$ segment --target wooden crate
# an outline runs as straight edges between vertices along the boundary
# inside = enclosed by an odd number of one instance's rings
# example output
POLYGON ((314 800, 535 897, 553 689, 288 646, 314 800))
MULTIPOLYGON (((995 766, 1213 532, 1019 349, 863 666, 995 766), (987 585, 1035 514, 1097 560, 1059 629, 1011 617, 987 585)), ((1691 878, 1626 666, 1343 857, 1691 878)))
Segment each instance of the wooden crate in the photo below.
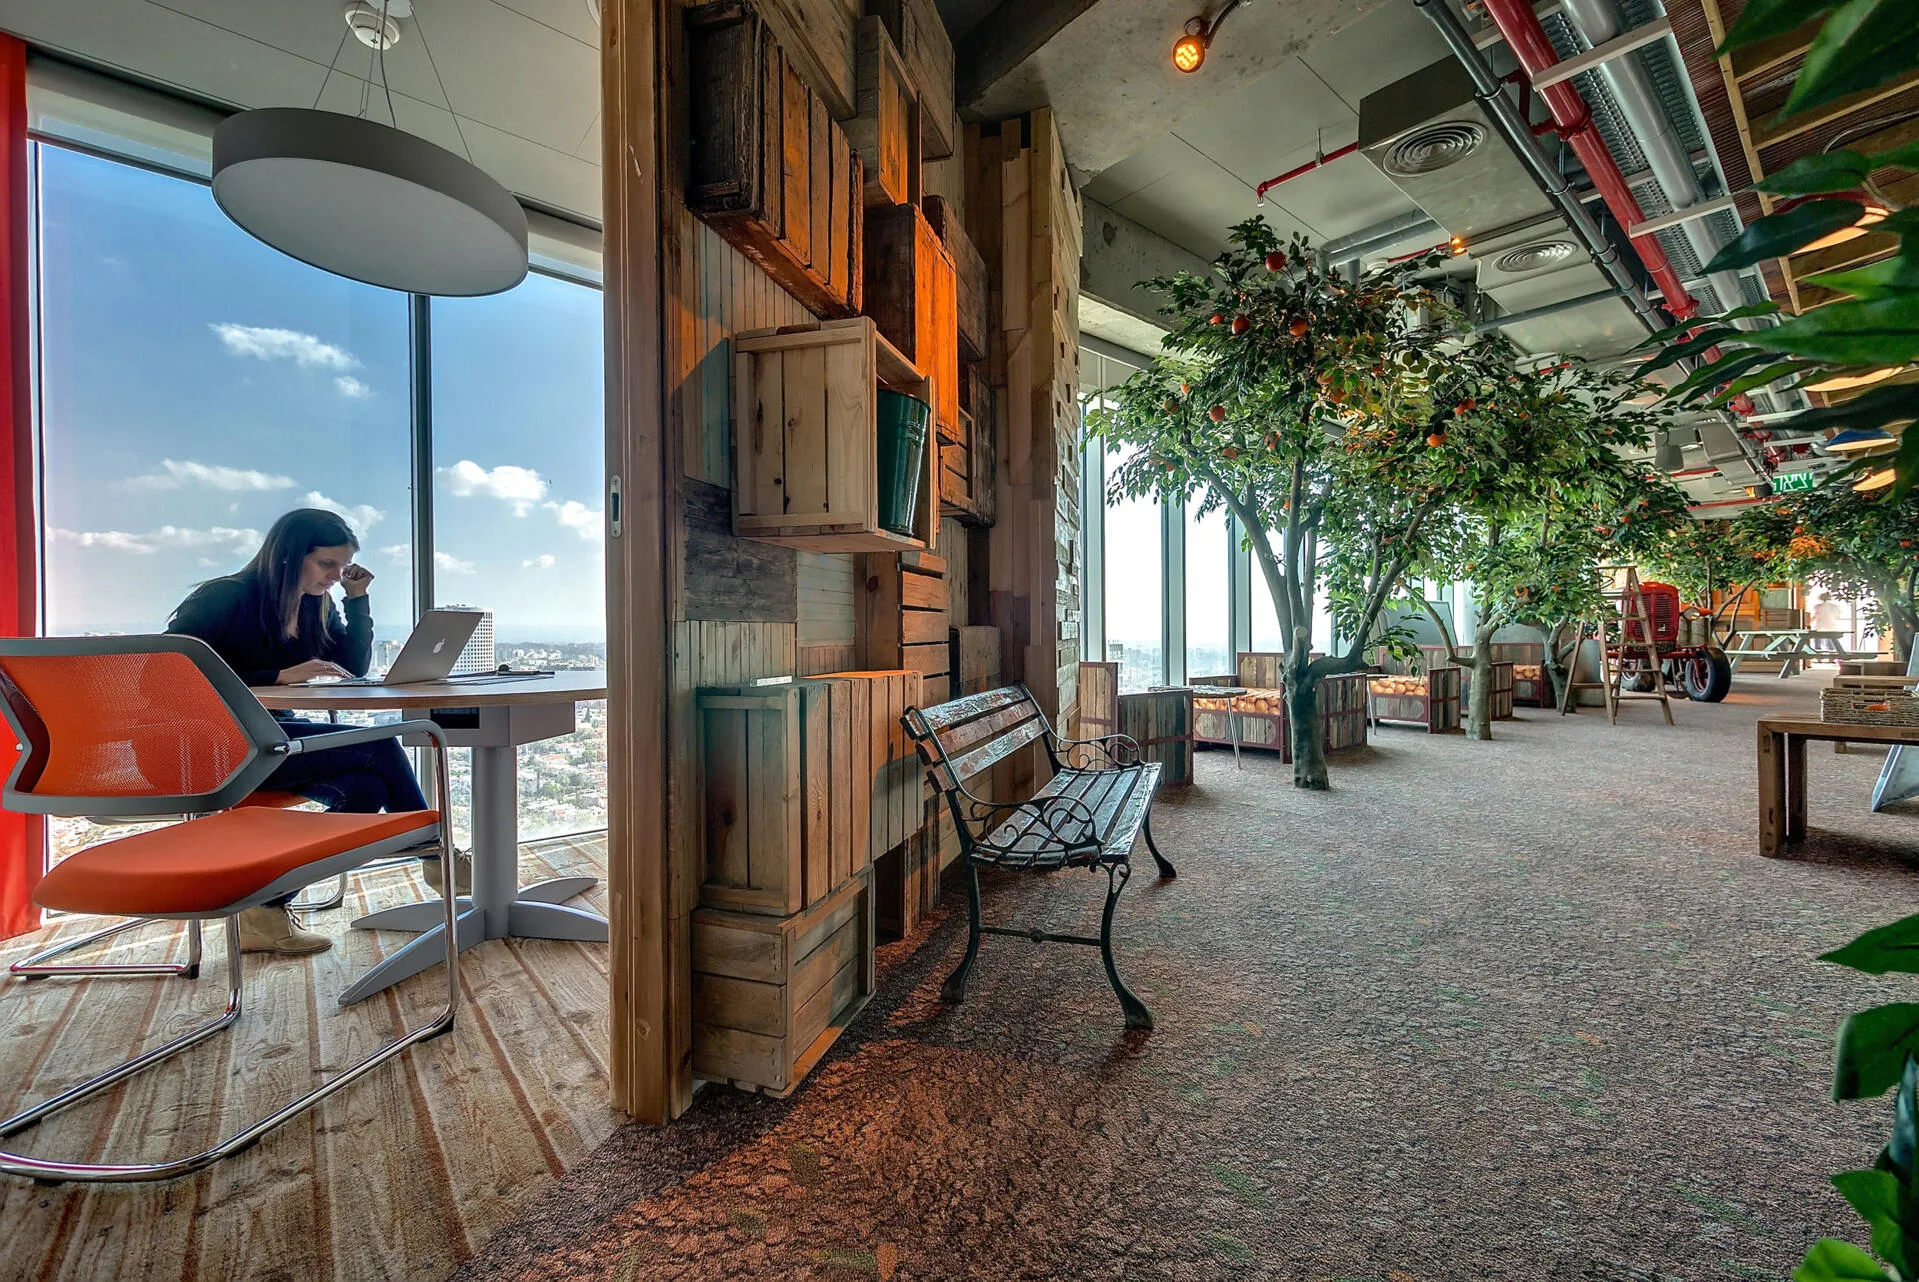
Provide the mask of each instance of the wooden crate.
POLYGON ((865 259, 869 283, 863 306, 882 334, 933 384, 934 421, 945 431, 956 431, 959 420, 959 372, 955 262, 916 204, 870 210, 864 223, 865 259))
POLYGON ((951 657, 949 671, 956 685, 953 694, 956 698, 988 691, 1000 687, 1000 632, 996 626, 968 626, 949 629, 951 657))
POLYGON ((969 237, 957 213, 944 197, 928 194, 920 202, 926 219, 953 259, 956 273, 956 310, 960 360, 964 362, 984 362, 989 356, 990 319, 989 278, 985 261, 969 237))
POLYGON ((869 875, 863 871, 828 898, 799 914, 775 918, 701 907, 692 912, 693 1073, 699 1077, 777 1096, 789 1094, 826 1052, 875 990, 873 900, 869 875))
POLYGON ((989 526, 994 523, 996 453, 991 404, 991 388, 984 382, 983 364, 963 361, 960 366, 961 401, 957 428, 939 430, 942 514, 953 516, 969 526, 989 526))
POLYGON ((1551 679, 1544 670, 1544 644, 1529 642, 1494 642, 1491 648, 1495 663, 1509 663, 1513 668, 1511 704, 1543 708, 1553 706, 1551 679))
MULTIPOLYGON (((1362 747, 1367 741, 1365 673, 1333 675, 1322 679, 1320 689, 1320 718, 1325 752, 1336 753, 1362 747)), ((1290 725, 1283 689, 1276 687, 1248 687, 1248 694, 1237 698, 1241 747, 1278 751, 1284 763, 1292 760, 1290 725)), ((1195 742, 1211 745, 1231 746, 1231 728, 1224 699, 1208 699, 1203 684, 1196 685, 1195 742)), ((1227 684, 1227 679, 1215 678, 1210 683, 1227 684)))
POLYGON ((855 600, 856 648, 862 662, 874 668, 911 670, 922 675, 922 706, 935 706, 952 696, 949 679, 951 656, 947 585, 944 560, 929 552, 894 555, 872 554, 862 557, 856 571, 859 581, 855 600))
POLYGON ((734 531, 739 536, 817 552, 913 550, 930 547, 938 528, 938 463, 931 426, 912 538, 879 525, 877 391, 882 386, 930 400, 928 381, 878 331, 872 319, 859 317, 809 326, 743 333, 734 337, 734 531))
POLYGON ((921 176, 919 103, 904 63, 879 17, 860 18, 856 32, 856 116, 845 125, 846 132, 863 165, 865 205, 912 205, 920 199, 921 176))
POLYGON ((923 683, 920 673, 899 670, 835 672, 822 679, 844 681, 853 687, 854 725, 866 729, 864 759, 856 742, 855 799, 864 797, 865 807, 854 806, 854 840, 866 850, 866 862, 871 863, 910 840, 921 822, 922 768, 900 719, 910 707, 924 706, 923 683))
POLYGON ((950 37, 933 0, 867 0, 866 12, 881 18, 901 55, 920 98, 924 158, 943 159, 954 154, 959 144, 955 98, 955 57, 950 37))
POLYGON ((1371 712, 1374 722, 1403 723, 1423 726, 1430 733, 1463 733, 1461 668, 1453 666, 1430 667, 1424 674, 1390 674, 1374 679, 1371 685, 1371 712), (1389 691, 1382 687, 1383 682, 1410 683, 1413 688, 1403 691, 1396 689, 1389 691))
POLYGON ((705 689, 699 692, 705 806, 703 903, 716 908, 787 916, 824 899, 870 863, 870 846, 857 840, 869 808, 859 783, 868 773, 870 727, 856 723, 855 689, 850 681, 809 678, 776 685, 705 689))
POLYGON ((1493 720, 1515 720, 1514 701, 1516 681, 1513 663, 1495 660, 1490 666, 1491 687, 1490 696, 1490 715, 1493 720))
POLYGON ((1141 760, 1161 762, 1163 768, 1160 781, 1162 786, 1184 786, 1193 783, 1193 692, 1189 686, 1117 695, 1119 732, 1131 737, 1139 744, 1141 760))
POLYGON ((685 10, 687 120, 690 137, 686 205, 818 317, 837 318, 857 314, 862 306, 863 165, 824 102, 813 93, 752 6, 744 0, 721 0, 685 10))
POLYGON ((1244 688, 1279 690, 1284 686, 1283 665, 1284 656, 1282 652, 1243 651, 1237 654, 1235 664, 1237 683, 1244 688))

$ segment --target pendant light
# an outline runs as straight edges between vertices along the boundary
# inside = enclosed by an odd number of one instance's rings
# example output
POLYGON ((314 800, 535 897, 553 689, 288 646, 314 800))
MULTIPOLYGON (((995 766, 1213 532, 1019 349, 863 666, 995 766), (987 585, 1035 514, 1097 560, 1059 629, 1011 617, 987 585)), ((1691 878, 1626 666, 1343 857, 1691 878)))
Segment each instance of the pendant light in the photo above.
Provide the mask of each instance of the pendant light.
MULTIPOLYGON (((394 18, 411 14, 411 0, 380 0, 379 7, 357 3, 345 13, 349 30, 372 50, 359 116, 318 109, 319 95, 313 108, 260 108, 231 116, 216 128, 213 141, 213 196, 230 219, 253 236, 296 259, 343 277, 404 292, 443 296, 475 296, 501 292, 517 285, 527 273, 527 222, 518 200, 470 160, 397 127, 384 68, 384 53, 400 36, 394 18), (392 125, 366 117, 376 58, 392 125)), ((422 46, 439 80, 422 30, 422 46)))

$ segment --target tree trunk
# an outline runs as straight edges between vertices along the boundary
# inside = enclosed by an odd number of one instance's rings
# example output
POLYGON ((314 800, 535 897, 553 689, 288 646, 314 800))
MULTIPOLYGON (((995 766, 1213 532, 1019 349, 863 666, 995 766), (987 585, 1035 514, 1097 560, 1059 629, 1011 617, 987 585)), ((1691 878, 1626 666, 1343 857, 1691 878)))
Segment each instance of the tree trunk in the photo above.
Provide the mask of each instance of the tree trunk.
POLYGON ((1887 594, 1881 592, 1880 600, 1889 621, 1892 636, 1894 660, 1909 662, 1919 629, 1919 612, 1887 594))
POLYGON ((1491 711, 1492 660, 1490 654, 1494 629, 1479 622, 1475 627, 1473 654, 1470 661, 1471 681, 1468 703, 1466 733, 1471 738, 1481 740, 1493 739, 1491 711))
POLYGON ((1557 709, 1563 701, 1566 684, 1570 681, 1578 662, 1578 648, 1575 644, 1568 663, 1560 650, 1563 635, 1568 625, 1568 621, 1562 620, 1547 629, 1542 664, 1551 686, 1552 706, 1557 709))
POLYGON ((1303 663, 1288 664, 1285 673, 1285 691, 1294 768, 1294 783, 1297 788, 1323 791, 1329 789, 1329 779, 1324 750, 1324 739, 1319 712, 1319 688, 1321 679, 1303 663))

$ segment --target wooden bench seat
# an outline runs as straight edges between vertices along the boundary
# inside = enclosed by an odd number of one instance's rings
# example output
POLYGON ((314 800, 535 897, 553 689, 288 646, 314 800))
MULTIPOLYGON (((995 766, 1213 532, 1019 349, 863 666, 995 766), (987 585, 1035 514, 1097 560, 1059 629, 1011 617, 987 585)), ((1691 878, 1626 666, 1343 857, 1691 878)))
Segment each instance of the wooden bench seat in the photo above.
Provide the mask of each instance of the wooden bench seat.
POLYGON ((985 692, 926 709, 910 709, 902 719, 920 754, 932 783, 946 800, 958 831, 968 879, 970 926, 966 956, 942 988, 942 1000, 960 1002, 983 933, 1099 947, 1128 1028, 1152 1028, 1151 1012, 1120 980, 1112 955, 1111 932, 1115 904, 1129 877, 1132 846, 1143 836, 1164 880, 1177 874, 1157 849, 1150 831, 1150 810, 1161 776, 1160 764, 1139 761, 1138 744, 1123 734, 1088 740, 1061 740, 1024 685, 985 692), (977 871, 982 866, 1042 873, 1070 867, 1104 868, 1110 880, 1100 934, 1097 938, 982 925, 977 871), (998 802, 974 794, 967 784, 1013 753, 1034 743, 1043 745, 1054 775, 1032 798, 1018 802, 998 802))

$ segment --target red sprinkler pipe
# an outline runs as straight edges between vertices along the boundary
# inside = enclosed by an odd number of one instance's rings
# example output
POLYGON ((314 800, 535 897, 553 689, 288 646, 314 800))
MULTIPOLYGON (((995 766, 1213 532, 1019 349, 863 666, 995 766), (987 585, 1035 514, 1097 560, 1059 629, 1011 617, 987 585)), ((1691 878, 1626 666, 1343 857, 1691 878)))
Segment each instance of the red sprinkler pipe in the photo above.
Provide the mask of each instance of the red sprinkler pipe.
MULTIPOLYGON (((1645 221, 1645 215, 1593 123, 1589 107, 1569 82, 1562 81, 1537 91, 1550 109, 1559 133, 1574 150, 1616 219, 1628 229, 1645 221)), ((1527 0, 1484 0, 1485 8, 1530 77, 1535 79, 1560 60, 1527 0)), ((1678 320, 1688 320, 1697 313, 1697 302, 1687 292, 1656 238, 1650 234, 1631 238, 1641 258, 1660 287, 1667 307, 1678 320)))
POLYGON ((1261 182, 1256 189, 1257 198, 1262 201, 1270 189, 1347 155, 1355 153, 1358 149, 1357 142, 1317 158, 1312 161, 1261 182))

